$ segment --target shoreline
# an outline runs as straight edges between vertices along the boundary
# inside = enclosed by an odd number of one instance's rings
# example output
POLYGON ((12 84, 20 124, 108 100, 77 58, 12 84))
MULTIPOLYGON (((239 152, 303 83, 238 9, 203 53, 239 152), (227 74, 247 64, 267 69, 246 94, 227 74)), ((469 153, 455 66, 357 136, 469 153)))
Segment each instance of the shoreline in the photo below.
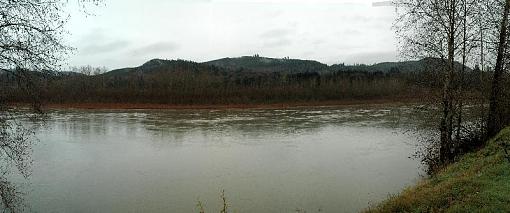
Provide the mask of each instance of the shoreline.
POLYGON ((361 211, 365 213, 406 212, 510 212, 510 175, 510 163, 504 147, 510 145, 510 126, 499 132, 496 136, 488 140, 482 148, 467 153, 459 157, 456 161, 449 164, 435 174, 420 181, 414 185, 406 188, 397 194, 388 196, 388 198, 361 211))
MULTIPOLYGON (((90 110, 107 109, 120 110, 151 109, 158 110, 156 109, 181 110, 206 109, 221 109, 225 110, 232 109, 283 109, 309 107, 324 107, 347 106, 368 105, 366 106, 383 105, 396 105, 420 103, 419 99, 404 98, 399 100, 389 99, 359 100, 320 101, 300 102, 288 102, 265 104, 195 104, 164 104, 142 103, 46 103, 42 105, 43 109, 77 109, 90 110)), ((21 103, 11 104, 16 107, 26 107, 30 104, 21 103)))

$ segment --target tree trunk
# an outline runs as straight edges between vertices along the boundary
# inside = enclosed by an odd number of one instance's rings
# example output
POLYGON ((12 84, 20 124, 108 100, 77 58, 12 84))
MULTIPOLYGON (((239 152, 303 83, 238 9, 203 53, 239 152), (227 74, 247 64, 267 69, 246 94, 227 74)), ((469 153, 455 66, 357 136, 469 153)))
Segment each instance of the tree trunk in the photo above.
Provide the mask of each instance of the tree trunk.
POLYGON ((498 53, 494 73, 490 98, 489 114, 487 126, 487 133, 489 137, 496 135, 503 127, 502 115, 501 108, 501 79, 503 74, 504 62, 503 64, 505 50, 507 42, 507 32, 508 18, 510 7, 510 0, 506 0, 502 19, 500 29, 498 53))
POLYGON ((440 124, 440 144, 440 159, 441 163, 445 163, 451 160, 453 124, 453 105, 452 84, 452 79, 454 74, 455 68, 455 39, 456 7, 456 0, 451 0, 449 7, 449 24, 450 26, 448 38, 448 57, 447 61, 448 65, 448 69, 445 73, 445 78, 443 84, 443 101, 442 99, 443 115, 440 124))
POLYGON ((462 66, 461 71, 458 82, 458 95, 457 93, 458 102, 457 111, 456 142, 459 143, 461 139, 462 124, 463 108, 463 104, 464 96, 463 87, 465 75, 466 60, 467 54, 467 48, 466 44, 467 40, 467 4, 466 0, 464 0, 463 5, 463 28, 462 55, 462 66))

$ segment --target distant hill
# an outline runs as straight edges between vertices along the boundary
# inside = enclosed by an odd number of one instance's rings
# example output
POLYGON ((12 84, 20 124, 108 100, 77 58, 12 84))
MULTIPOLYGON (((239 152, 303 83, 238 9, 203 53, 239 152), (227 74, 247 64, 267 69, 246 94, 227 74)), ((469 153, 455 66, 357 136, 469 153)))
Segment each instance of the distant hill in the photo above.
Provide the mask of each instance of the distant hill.
MULTIPOLYGON (((387 62, 379 63, 371 65, 347 65, 339 64, 330 66, 330 70, 335 71, 344 71, 367 72, 371 72, 394 73, 396 72, 401 73, 419 73, 427 71, 436 71, 441 67, 447 67, 444 61, 440 59, 436 58, 425 58, 425 59, 413 61, 393 62, 387 62)), ((456 62, 456 68, 461 69, 463 64, 456 62)), ((466 66, 466 72, 472 71, 472 69, 466 66)))
POLYGON ((319 72, 328 70, 329 66, 316 61, 308 60, 292 59, 286 58, 282 59, 270 58, 255 56, 242 56, 244 57, 232 58, 226 58, 205 62, 204 64, 212 65, 230 70, 239 71, 245 70, 249 70, 257 72, 272 72, 295 73, 319 72))
POLYGON ((190 61, 178 60, 169 60, 157 59, 153 59, 137 67, 117 69, 109 72, 103 73, 102 76, 110 77, 128 75, 136 75, 140 74, 151 75, 155 75, 167 72, 174 72, 179 70, 182 71, 188 71, 210 69, 210 66, 190 61))
MULTIPOLYGON (((294 75, 307 74, 322 75, 334 73, 350 73, 354 72, 359 73, 380 73, 384 74, 397 73, 421 73, 427 71, 438 71, 440 67, 446 66, 441 59, 433 58, 426 58, 421 60, 397 62, 384 62, 371 65, 359 64, 355 65, 335 64, 330 66, 313 60, 307 60, 283 58, 284 59, 253 56, 245 56, 234 58, 224 58, 201 63, 183 60, 174 60, 152 59, 137 67, 124 68, 112 70, 99 75, 105 77, 130 77, 140 75, 155 75, 166 74, 178 71, 182 71, 209 72, 224 76, 230 76, 234 75, 241 76, 263 76, 276 74, 281 75, 294 75)), ((43 72, 35 75, 42 75, 49 77, 79 77, 86 75, 74 72, 43 72)), ((456 66, 458 69, 463 68, 461 64, 457 62, 456 66)), ((0 76, 9 74, 3 71, 0 71, 0 76)), ((472 68, 466 67, 466 72, 471 72, 472 68)))
MULTIPOLYGON (((206 62, 200 63, 182 60, 173 60, 153 59, 137 67, 117 69, 103 74, 105 76, 114 76, 127 75, 136 73, 141 74, 155 74, 163 72, 170 72, 188 70, 186 71, 199 70, 209 70, 213 72, 225 74, 250 75, 262 75, 275 73, 289 75, 309 73, 325 74, 335 72, 353 72, 376 73, 408 73, 423 72, 429 70, 436 69, 444 64, 441 59, 429 58, 415 61, 393 62, 386 62, 369 65, 353 65, 337 64, 329 66, 316 61, 284 58, 282 59, 253 56, 244 56, 235 58, 224 58, 206 62)), ((458 68, 462 67, 461 63, 457 63, 458 68)), ((473 69, 466 67, 467 72, 473 69)))

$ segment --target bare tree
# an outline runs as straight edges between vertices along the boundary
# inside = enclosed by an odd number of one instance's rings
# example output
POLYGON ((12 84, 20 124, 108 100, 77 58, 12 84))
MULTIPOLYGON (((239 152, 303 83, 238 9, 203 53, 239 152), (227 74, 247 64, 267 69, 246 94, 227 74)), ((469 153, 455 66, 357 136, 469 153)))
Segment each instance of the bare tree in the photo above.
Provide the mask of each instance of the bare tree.
MULTIPOLYGON (((46 72, 59 70, 62 61, 72 48, 62 43, 65 34, 64 27, 69 14, 64 10, 68 0, 0 0, 0 71, 4 74, 13 76, 19 81, 18 86, 23 89, 32 101, 32 109, 36 112, 40 112, 40 98, 36 81, 34 77, 34 72, 46 72)), ((4 174, 0 178, 0 206, 12 212, 22 211, 20 203, 19 193, 6 178, 5 174, 12 170, 11 165, 26 178, 30 175, 32 135, 31 129, 26 127, 18 118, 19 113, 13 112, 9 107, 9 99, 5 95, 0 97, 0 157, 1 163, 0 174, 4 174)), ((84 9, 85 3, 99 4, 99 0, 79 0, 77 1, 84 9)), ((10 93, 4 90, 2 94, 10 93)))
POLYGON ((438 148, 439 164, 451 161, 460 145, 458 142, 463 141, 462 134, 469 134, 463 126, 463 109, 465 104, 465 77, 467 65, 477 65, 481 66, 480 75, 480 88, 477 89, 480 95, 482 109, 480 130, 476 130, 480 134, 492 136, 499 132, 510 120, 510 113, 506 110, 508 102, 508 93, 505 86, 505 68, 508 64, 508 34, 510 0, 395 0, 394 3, 398 9, 398 17, 395 27, 401 43, 401 51, 404 55, 412 57, 433 57, 441 59, 441 66, 437 66, 442 76, 442 90, 437 102, 441 111, 439 127, 440 137, 438 148), (486 77, 492 66, 494 67, 494 73, 490 95, 485 90, 486 77), (485 113, 484 106, 487 96, 490 104, 488 114, 485 113), (461 61, 461 68, 457 68, 457 61, 461 61))
POLYGON ((106 72, 107 70, 107 68, 103 66, 104 67, 94 67, 90 65, 84 65, 86 66, 82 66, 76 67, 77 66, 70 67, 71 71, 76 73, 80 73, 84 75, 90 76, 91 75, 98 75, 106 72))
POLYGON ((462 86, 463 80, 461 77, 463 73, 463 68, 459 69, 456 65, 456 59, 462 59, 464 66, 466 62, 466 57, 468 50, 473 49, 468 45, 474 45, 474 42, 469 42, 479 35, 469 28, 472 24, 471 19, 473 7, 476 5, 474 0, 397 0, 393 2, 398 8, 398 16, 395 27, 400 43, 401 53, 405 56, 416 58, 430 57, 439 58, 441 62, 436 67, 442 76, 441 82, 442 86, 441 94, 438 103, 440 105, 441 113, 439 125, 440 138, 439 147, 439 162, 444 163, 450 161, 453 155, 454 150, 453 135, 455 122, 453 122, 457 116, 457 129, 460 129, 462 104, 459 97, 462 92, 462 86))

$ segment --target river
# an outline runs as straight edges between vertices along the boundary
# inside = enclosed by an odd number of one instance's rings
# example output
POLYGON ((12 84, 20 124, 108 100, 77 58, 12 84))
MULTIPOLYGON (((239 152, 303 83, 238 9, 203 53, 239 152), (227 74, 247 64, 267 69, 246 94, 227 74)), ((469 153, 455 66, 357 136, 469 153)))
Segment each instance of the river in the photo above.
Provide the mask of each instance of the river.
POLYGON ((220 193, 223 189, 231 212, 356 212, 387 198, 390 194, 399 192, 407 186, 414 185, 423 173, 419 161, 411 158, 416 148, 417 136, 409 133, 421 121, 411 106, 346 106, 342 107, 314 107, 283 109, 195 110, 51 110, 44 125, 36 130, 38 140, 33 149, 33 159, 32 174, 25 188, 27 205, 35 212, 199 212, 196 206, 199 200, 207 212, 219 212, 222 205, 220 193))

